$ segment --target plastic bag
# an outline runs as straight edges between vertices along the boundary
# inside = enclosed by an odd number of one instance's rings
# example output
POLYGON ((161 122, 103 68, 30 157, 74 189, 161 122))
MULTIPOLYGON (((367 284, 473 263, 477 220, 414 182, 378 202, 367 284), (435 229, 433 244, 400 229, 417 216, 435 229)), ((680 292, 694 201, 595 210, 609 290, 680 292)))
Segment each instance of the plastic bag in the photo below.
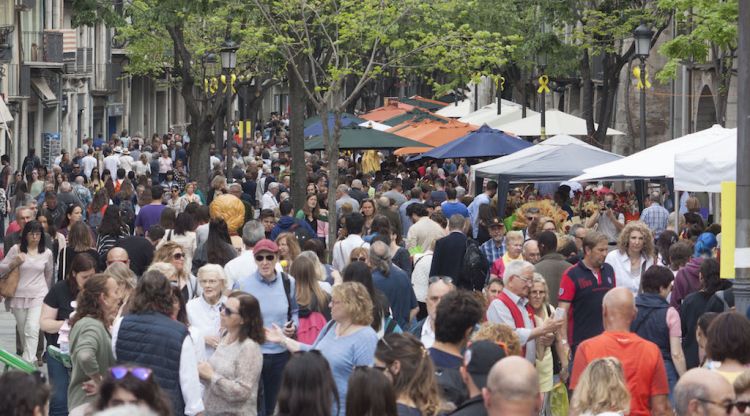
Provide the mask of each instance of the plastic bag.
POLYGON ((553 388, 549 394, 551 395, 550 400, 550 411, 553 416, 567 416, 569 411, 569 404, 568 393, 566 385, 562 382, 558 382, 553 388))

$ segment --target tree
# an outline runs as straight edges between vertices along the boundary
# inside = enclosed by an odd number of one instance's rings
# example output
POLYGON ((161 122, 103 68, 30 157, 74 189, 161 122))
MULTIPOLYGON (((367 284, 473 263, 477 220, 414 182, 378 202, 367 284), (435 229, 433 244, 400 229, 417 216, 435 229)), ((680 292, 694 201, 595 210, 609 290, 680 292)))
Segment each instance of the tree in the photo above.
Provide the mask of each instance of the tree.
MULTIPOLYGON (((323 137, 328 158, 329 184, 334 188, 339 180, 337 164, 342 112, 359 97, 361 90, 371 81, 392 70, 405 74, 428 74, 434 71, 484 73, 503 63, 512 47, 505 37, 486 31, 474 31, 467 25, 456 26, 451 19, 466 10, 464 3, 455 1, 419 0, 252 0, 272 34, 274 44, 290 69, 290 74, 297 78, 297 85, 314 107, 323 124, 323 137), (333 132, 328 126, 329 113, 334 117, 333 132), (350 88, 344 88, 346 81, 356 79, 350 88)), ((329 221, 329 242, 336 241, 335 190, 330 188, 328 193, 329 221)))
MULTIPOLYGON (((250 86, 249 103, 251 110, 259 105, 265 90, 275 83, 281 69, 272 45, 265 43, 263 29, 241 4, 227 0, 136 0, 125 2, 121 11, 113 7, 110 0, 74 0, 74 26, 101 24, 117 29, 118 35, 125 42, 129 60, 126 70, 133 75, 154 76, 170 70, 184 100, 190 123, 187 128, 190 139, 190 161, 191 176, 196 179, 202 189, 207 189, 210 177, 209 150, 214 140, 214 129, 218 121, 224 120, 227 109, 224 93, 227 81, 231 84, 231 77, 220 78, 215 72, 218 66, 205 59, 211 54, 218 60, 221 45, 227 37, 240 44, 235 78, 250 86), (211 79, 206 88, 204 77, 211 79)), ((231 88, 232 95, 237 88, 231 88)))
POLYGON ((655 28, 651 43, 652 47, 669 23, 669 14, 649 6, 649 0, 571 0, 571 7, 579 24, 575 32, 581 49, 580 60, 580 73, 582 85, 583 106, 582 113, 586 120, 590 140, 601 147, 609 147, 606 131, 612 120, 617 89, 620 83, 620 72, 634 58, 635 48, 633 43, 628 41, 632 38, 632 31, 641 23, 645 23, 655 28), (602 85, 598 105, 594 101, 593 60, 601 61, 602 85), (599 128, 594 128, 595 119, 599 128))
POLYGON ((718 1, 714 0, 660 0, 658 5, 662 10, 673 13, 676 25, 684 30, 672 40, 666 42, 660 47, 659 52, 670 59, 662 70, 657 74, 657 78, 667 81, 675 78, 681 64, 708 63, 712 70, 708 72, 711 82, 715 105, 716 119, 723 127, 726 122, 727 101, 732 77, 734 73, 734 62, 737 51, 739 7, 737 0, 718 1))

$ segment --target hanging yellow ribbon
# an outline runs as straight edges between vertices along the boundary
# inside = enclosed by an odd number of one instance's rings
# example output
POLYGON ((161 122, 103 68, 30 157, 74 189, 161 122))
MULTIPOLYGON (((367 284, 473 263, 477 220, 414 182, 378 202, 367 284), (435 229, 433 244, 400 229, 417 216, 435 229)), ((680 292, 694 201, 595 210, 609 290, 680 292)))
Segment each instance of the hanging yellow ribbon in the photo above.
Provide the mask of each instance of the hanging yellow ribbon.
MULTIPOLYGON (((632 72, 635 77, 637 80, 637 84, 636 88, 639 89, 643 89, 644 85, 641 78, 641 73, 640 68, 639 66, 635 66, 632 72)), ((648 78, 648 70, 646 69, 644 73, 645 83, 645 87, 647 88, 651 88, 651 84, 648 78)))
POLYGON ((550 89, 548 87, 549 79, 547 75, 543 75, 538 78, 539 86, 538 90, 536 91, 539 93, 550 93, 550 89))
POLYGON ((504 77, 500 76, 499 76, 495 78, 495 88, 501 90, 499 91, 504 91, 505 79, 504 77))
MULTIPOLYGON (((234 85, 237 79, 236 75, 233 72, 230 77, 230 80, 232 88, 232 94, 236 93, 236 89, 234 85)), ((222 92, 226 93, 226 86, 227 84, 226 75, 221 75, 220 80, 221 78, 221 82, 224 86, 222 92)))
POLYGON ((218 89, 218 81, 216 77, 209 79, 204 79, 204 91, 207 93, 215 94, 218 89))

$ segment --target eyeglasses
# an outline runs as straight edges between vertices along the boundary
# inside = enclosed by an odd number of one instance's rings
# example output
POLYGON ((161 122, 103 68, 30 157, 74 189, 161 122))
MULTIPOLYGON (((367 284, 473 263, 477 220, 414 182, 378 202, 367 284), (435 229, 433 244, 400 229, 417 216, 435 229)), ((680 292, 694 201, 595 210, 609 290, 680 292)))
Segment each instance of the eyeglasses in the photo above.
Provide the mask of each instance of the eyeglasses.
POLYGON ((515 277, 521 280, 526 284, 528 285, 532 285, 533 283, 533 278, 525 278, 519 275, 515 275, 515 277))
POLYGON ((734 402, 734 405, 740 413, 745 413, 745 412, 750 405, 750 401, 738 401, 734 402))
POLYGON ((732 413, 732 409, 735 407, 735 403, 731 402, 718 402, 710 400, 703 398, 697 398, 695 399, 703 403, 711 404, 724 408, 726 415, 730 415, 732 413))
POLYGON ((255 259, 257 262, 261 262, 264 260, 271 262, 275 260, 276 256, 271 254, 272 255, 264 255, 266 256, 261 255, 257 255, 256 254, 255 259))
POLYGON ((174 253, 172 257, 173 257, 174 260, 179 260, 183 259, 184 255, 183 253, 174 253))
POLYGON ((137 367, 117 366, 111 368, 110 371, 111 375, 117 380, 121 380, 129 374, 130 374, 142 381, 147 381, 152 373, 152 369, 143 367, 137 367))
POLYGON ((453 278, 446 276, 430 276, 427 283, 432 284, 442 280, 444 283, 449 285, 453 284, 453 278))
POLYGON ((229 308, 223 303, 222 303, 219 308, 220 312, 226 316, 230 316, 234 314, 239 314, 239 312, 235 311, 234 311, 229 308))

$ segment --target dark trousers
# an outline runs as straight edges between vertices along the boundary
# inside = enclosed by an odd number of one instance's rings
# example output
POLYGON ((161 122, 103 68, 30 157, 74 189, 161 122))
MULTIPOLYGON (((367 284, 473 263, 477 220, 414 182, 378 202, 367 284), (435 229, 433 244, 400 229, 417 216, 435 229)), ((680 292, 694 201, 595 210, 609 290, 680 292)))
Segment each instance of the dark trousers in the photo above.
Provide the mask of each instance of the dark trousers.
POLYGON ((274 412, 280 387, 282 374, 284 368, 290 357, 288 352, 274 354, 263 354, 263 366, 261 376, 261 390, 258 397, 258 416, 269 416, 274 414, 274 412))
POLYGON ((47 354, 47 364, 49 380, 52 388, 52 392, 49 404, 49 416, 68 416, 68 407, 67 398, 70 379, 70 370, 53 357, 47 354))

